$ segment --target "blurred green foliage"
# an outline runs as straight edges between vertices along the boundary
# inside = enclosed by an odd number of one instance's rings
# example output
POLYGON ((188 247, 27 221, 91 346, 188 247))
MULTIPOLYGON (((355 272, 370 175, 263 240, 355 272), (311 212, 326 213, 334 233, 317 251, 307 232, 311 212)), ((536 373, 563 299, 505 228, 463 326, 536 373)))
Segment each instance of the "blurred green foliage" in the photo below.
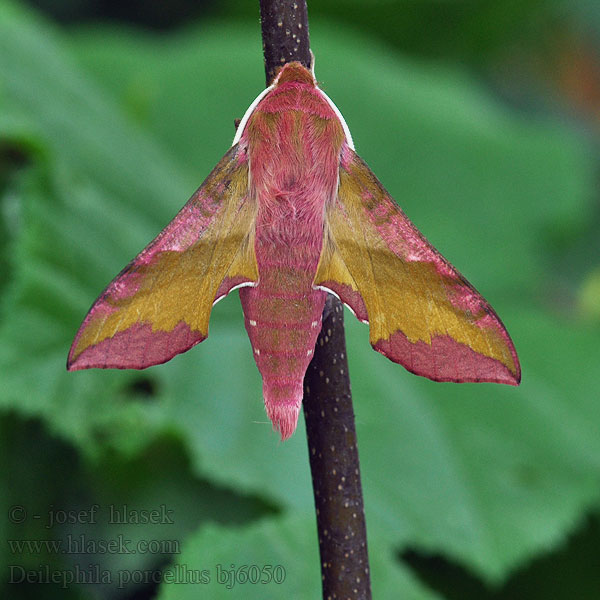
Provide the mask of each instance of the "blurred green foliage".
MULTIPOLYGON (((86 309, 106 284, 170 219, 230 145, 234 118, 241 117, 263 84, 258 22, 219 19, 167 36, 113 27, 79 27, 66 33, 12 2, 0 0, 0 412, 3 538, 7 540, 129 539, 177 542, 138 553, 28 551, 3 543, 1 559, 7 598, 143 598, 157 590, 159 599, 198 597, 315 598, 320 588, 316 534, 303 426, 284 444, 272 433, 262 406, 261 389, 235 295, 214 307, 209 340, 165 365, 142 372, 65 372, 66 353, 86 309), (217 581, 217 565, 283 565, 286 579, 282 584, 227 586, 217 581), (139 510, 164 506, 173 511, 173 524, 108 524, 110 506, 139 510), (86 511, 98 504, 97 523, 46 523, 50 511, 86 511), (209 571, 210 583, 156 584, 161 572, 209 571), (44 565, 61 574, 89 571, 87 582, 66 586, 44 583, 44 565), (25 571, 35 572, 28 585, 9 584, 25 571), (11 519, 13 505, 26 508, 25 520, 11 519), (111 581, 96 585, 90 564, 111 581)), ((444 598, 444 581, 433 581, 409 559, 409 549, 457 563, 486 585, 501 585, 511 574, 562 545, 600 501, 600 405, 597 400, 598 347, 598 256, 580 250, 583 241, 598 238, 597 158, 592 139, 557 113, 526 115, 500 102, 455 61, 423 63, 357 31, 357 19, 362 3, 346 1, 354 30, 312 16, 311 33, 319 80, 347 118, 359 152, 423 232, 490 300, 510 330, 523 363, 522 387, 437 384, 412 376, 370 349, 367 329, 347 314, 348 347, 360 447, 375 598, 444 598)), ((556 577, 570 582, 576 598, 594 598, 595 570, 564 571, 547 567, 538 598, 551 597, 556 577)), ((378 2, 368 14, 393 38, 390 11, 412 11, 425 21, 434 4, 378 2)), ((485 35, 468 3, 456 2, 435 13, 440 31, 446 14, 471 15, 472 30, 485 35)), ((449 576, 453 597, 482 597, 449 576)), ((541 10, 540 19, 549 19, 540 2, 522 3, 518 11, 541 10)), ((433 41, 418 24, 407 28, 425 44, 433 41)), ((526 579, 511 597, 531 597, 526 579)), ((241 4, 231 4, 229 12, 244 16, 241 4)), ((488 22, 502 34, 502 23, 490 16, 488 22)))

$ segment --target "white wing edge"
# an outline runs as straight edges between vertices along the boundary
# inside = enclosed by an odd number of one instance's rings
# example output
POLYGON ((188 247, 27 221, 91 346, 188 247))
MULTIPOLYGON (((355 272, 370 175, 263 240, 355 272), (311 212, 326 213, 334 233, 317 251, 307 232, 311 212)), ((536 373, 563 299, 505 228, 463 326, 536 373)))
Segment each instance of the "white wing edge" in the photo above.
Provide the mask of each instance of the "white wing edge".
POLYGON ((260 93, 251 104, 246 111, 237 128, 236 133, 233 140, 232 145, 233 146, 239 142, 244 131, 246 125, 251 115, 254 111, 256 107, 266 94, 270 92, 276 86, 273 84, 260 93))
MULTIPOLYGON (((337 293, 330 289, 325 286, 319 285, 312 287, 326 292, 332 295, 341 301, 341 299, 337 293)), ((364 324, 369 324, 368 320, 359 319, 356 314, 352 307, 346 303, 342 301, 342 302, 357 319, 360 322, 364 324)))

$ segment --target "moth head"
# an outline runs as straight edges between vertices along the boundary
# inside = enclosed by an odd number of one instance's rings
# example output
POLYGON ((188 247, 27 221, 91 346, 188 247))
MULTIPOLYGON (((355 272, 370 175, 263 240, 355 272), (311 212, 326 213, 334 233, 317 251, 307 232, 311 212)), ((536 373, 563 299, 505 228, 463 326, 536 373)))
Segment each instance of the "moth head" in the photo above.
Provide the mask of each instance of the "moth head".
POLYGON ((316 82, 313 73, 299 62, 293 62, 283 65, 279 71, 276 77, 273 85, 276 86, 286 83, 296 83, 307 84, 315 86, 316 82))

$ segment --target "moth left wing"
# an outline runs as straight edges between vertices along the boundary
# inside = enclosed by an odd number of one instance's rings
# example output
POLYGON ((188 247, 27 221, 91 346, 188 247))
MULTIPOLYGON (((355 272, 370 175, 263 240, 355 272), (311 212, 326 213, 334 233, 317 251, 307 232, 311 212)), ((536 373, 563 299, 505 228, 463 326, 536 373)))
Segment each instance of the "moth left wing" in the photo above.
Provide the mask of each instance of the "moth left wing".
POLYGON ((340 171, 338 194, 327 209, 324 245, 314 285, 333 292, 352 309, 358 318, 370 324, 370 340, 373 348, 412 372, 437 381, 472 382, 493 382, 517 385, 520 380, 520 367, 512 341, 499 318, 489 304, 423 236, 395 203, 365 163, 350 149, 346 147, 340 171))
POLYGON ((248 163, 235 144, 217 165, 201 186, 166 228, 114 279, 91 307, 72 344, 67 363, 68 370, 91 368, 143 368, 164 362, 207 338, 209 317, 213 304, 235 287, 258 281, 258 272, 254 250, 255 205, 248 195, 248 163))

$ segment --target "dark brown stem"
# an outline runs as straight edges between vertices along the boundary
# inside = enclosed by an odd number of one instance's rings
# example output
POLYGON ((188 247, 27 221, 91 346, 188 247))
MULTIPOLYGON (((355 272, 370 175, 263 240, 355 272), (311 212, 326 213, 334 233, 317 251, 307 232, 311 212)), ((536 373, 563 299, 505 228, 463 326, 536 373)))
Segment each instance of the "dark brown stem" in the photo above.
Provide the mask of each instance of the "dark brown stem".
MULTIPOLYGON (((347 361, 343 320, 343 306, 337 298, 329 294, 323 315, 323 326, 317 341, 314 356, 305 376, 303 401, 316 511, 321 563, 323 598, 369 600, 371 596, 366 530, 357 443, 347 361)), ((306 0, 260 0, 263 45, 267 86, 272 82, 278 68, 287 62, 298 61, 308 67, 311 61, 308 31, 308 20, 306 0)))
POLYGON ((357 443, 346 352, 343 318, 343 306, 339 300, 329 294, 325 308, 322 329, 318 338, 314 356, 305 376, 303 401, 317 519, 323 584, 323 598, 371 599, 366 532, 357 443))
POLYGON ((299 61, 309 69, 311 62, 309 39, 307 6, 305 0, 259 0, 260 4, 261 24, 267 86, 270 85, 276 74, 277 69, 287 62, 299 61))

